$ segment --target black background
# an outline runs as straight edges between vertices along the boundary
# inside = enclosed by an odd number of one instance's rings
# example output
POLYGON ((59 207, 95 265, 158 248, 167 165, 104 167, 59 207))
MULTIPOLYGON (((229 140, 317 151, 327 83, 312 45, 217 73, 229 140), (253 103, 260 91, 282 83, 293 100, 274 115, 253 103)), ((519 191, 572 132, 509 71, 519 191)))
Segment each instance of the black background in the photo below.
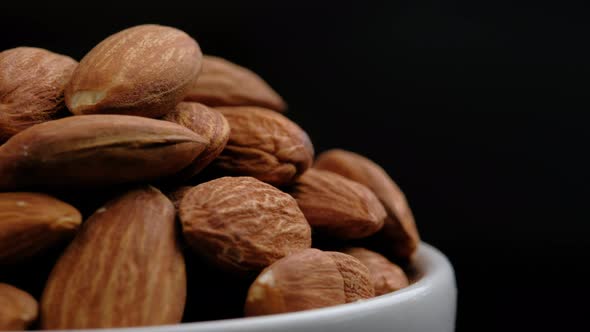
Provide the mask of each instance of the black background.
POLYGON ((43 47, 78 59, 105 37, 123 28, 142 23, 157 23, 179 27, 196 38, 205 53, 223 56, 256 71, 284 96, 291 108, 288 115, 308 131, 318 152, 335 146, 363 153, 382 165, 404 190, 414 210, 423 239, 445 252, 456 268, 459 291, 457 331, 573 330, 587 318, 590 281, 584 273, 590 257, 588 214, 589 183, 588 78, 590 71, 590 12, 584 2, 407 0, 375 2, 237 1, 192 1, 181 4, 165 0, 157 4, 99 1, 74 4, 1 2, 0 9, 0 50, 22 45, 43 47))

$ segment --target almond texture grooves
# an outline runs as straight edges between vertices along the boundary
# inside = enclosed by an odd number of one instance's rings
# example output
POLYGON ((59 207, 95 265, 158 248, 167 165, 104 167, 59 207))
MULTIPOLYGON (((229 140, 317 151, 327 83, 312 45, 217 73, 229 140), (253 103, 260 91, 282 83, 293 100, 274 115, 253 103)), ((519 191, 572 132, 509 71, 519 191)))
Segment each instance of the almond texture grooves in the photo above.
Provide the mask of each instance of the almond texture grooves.
POLYGON ((180 323, 184 308, 186 293, 186 276, 184 259, 181 252, 176 231, 174 205, 154 187, 142 187, 126 193, 114 199, 98 210, 85 222, 80 232, 58 261, 48 279, 41 301, 41 328, 46 329, 73 329, 142 326, 180 323))

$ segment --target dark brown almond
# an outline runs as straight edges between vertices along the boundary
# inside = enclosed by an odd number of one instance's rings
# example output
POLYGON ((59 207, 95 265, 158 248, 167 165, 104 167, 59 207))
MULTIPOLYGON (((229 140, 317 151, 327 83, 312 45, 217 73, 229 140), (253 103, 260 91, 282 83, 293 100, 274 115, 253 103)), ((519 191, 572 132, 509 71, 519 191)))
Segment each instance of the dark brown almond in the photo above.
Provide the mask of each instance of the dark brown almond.
POLYGON ((397 265, 391 262, 385 257, 378 253, 364 248, 356 247, 343 249, 342 252, 356 258, 368 268, 375 291, 375 295, 377 296, 393 292, 408 286, 409 282, 408 278, 403 270, 397 265))
POLYGON ((208 144, 207 140, 183 126, 166 121, 133 116, 117 115, 90 115, 86 116, 75 116, 46 122, 29 128, 14 136, 0 147, 0 190, 10 190, 36 186, 104 186, 112 184, 148 181, 174 175, 192 163, 208 144))
POLYGON ((41 329, 76 329, 158 325, 179 323, 182 317, 186 295, 186 276, 184 259, 180 249, 175 224, 175 211, 171 202, 155 188, 147 186, 136 189, 114 199, 98 210, 84 223, 81 230, 59 260, 50 275, 41 299, 41 329))
POLYGON ((319 155, 315 163, 314 168, 326 170, 336 173, 366 186, 374 192, 385 208, 388 216, 381 231, 366 242, 371 246, 386 255, 406 259, 410 258, 416 250, 420 241, 413 214, 403 193, 397 185, 381 167, 367 158, 355 153, 334 148, 319 155))
POLYGON ((286 111, 286 104, 279 94, 272 89, 260 76, 250 70, 219 57, 204 55, 202 63, 202 71, 196 81, 189 90, 184 100, 199 102, 211 106, 257 106, 270 109, 281 112, 286 111))
POLYGON ((305 172, 296 182, 291 191, 292 196, 296 199, 298 204, 312 228, 328 236, 343 239, 355 239, 367 237, 377 232, 383 225, 386 214, 382 205, 372 192, 364 186, 334 173, 312 168, 305 172))
POLYGON ((179 213, 185 240, 195 253, 205 258, 215 265, 231 272, 257 272, 283 257, 310 247, 311 243, 311 230, 296 202, 291 196, 265 183, 250 177, 224 177, 195 186, 185 194, 180 204, 179 213))
POLYGON ((68 113, 65 108, 64 97, 64 89, 77 65, 75 60, 67 56, 51 52, 43 49, 30 47, 18 47, 0 52, 0 141, 4 141, 15 134, 33 125, 61 117, 68 113))
POLYGON ((10 330, 14 331, 19 330, 25 330, 38 318, 38 303, 31 295, 26 292, 5 283, 0 283, 0 331, 10 330))
POLYGON ((277 112, 265 109, 253 107, 222 107, 217 109, 227 118, 231 129, 230 138, 224 150, 215 162, 215 166, 228 174, 237 175, 251 176, 276 186, 291 185, 303 172, 309 168, 313 160, 314 153, 312 145, 307 134, 296 124, 277 112))
POLYGON ((171 111, 184 98, 190 87, 197 78, 201 68, 202 53, 196 41, 184 32, 171 27, 150 24, 132 27, 111 35, 93 48, 81 61, 66 89, 65 96, 68 108, 76 115, 102 113, 136 115, 155 118, 160 117, 171 111))
POLYGON ((15 263, 35 255, 54 246, 61 244, 65 240, 71 238, 77 231, 81 223, 81 215, 79 211, 70 205, 46 194, 36 193, 21 192, 17 193, 0 193, 0 264, 15 263))
POLYGON ((207 107, 204 104, 183 102, 176 106, 174 110, 166 115, 163 119, 183 126, 209 140, 209 143, 205 149, 192 163, 176 176, 177 179, 189 179, 200 172, 204 168, 208 165, 222 152, 228 141, 230 134, 230 128, 228 123, 224 116, 218 111, 207 107))

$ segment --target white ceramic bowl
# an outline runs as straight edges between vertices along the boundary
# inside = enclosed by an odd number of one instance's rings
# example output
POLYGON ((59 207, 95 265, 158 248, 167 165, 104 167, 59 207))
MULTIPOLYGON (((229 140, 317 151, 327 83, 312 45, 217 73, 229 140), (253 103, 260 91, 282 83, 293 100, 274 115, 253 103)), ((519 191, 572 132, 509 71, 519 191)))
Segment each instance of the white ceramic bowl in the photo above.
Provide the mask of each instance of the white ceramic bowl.
POLYGON ((440 251, 423 242, 415 258, 414 266, 418 275, 417 280, 407 288, 369 300, 326 308, 293 313, 266 316, 164 326, 141 328, 111 329, 92 330, 98 332, 232 332, 268 332, 272 331, 297 332, 325 331, 330 332, 361 332, 383 331, 416 332, 454 332, 457 292, 453 269, 447 258, 440 251))

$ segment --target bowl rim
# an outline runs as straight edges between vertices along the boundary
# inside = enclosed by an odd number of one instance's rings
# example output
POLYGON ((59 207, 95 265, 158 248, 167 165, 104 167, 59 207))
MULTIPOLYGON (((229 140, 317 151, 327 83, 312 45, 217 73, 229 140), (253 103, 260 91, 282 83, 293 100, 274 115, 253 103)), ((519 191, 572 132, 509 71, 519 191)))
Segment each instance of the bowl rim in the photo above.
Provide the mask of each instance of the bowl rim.
POLYGON ((422 241, 415 255, 413 265, 420 278, 409 286, 397 291, 365 300, 323 308, 289 313, 277 314, 265 316, 247 317, 208 321, 173 324, 152 326, 92 329, 58 330, 42 330, 57 332, 74 332, 78 331, 91 332, 196 332, 203 330, 216 330, 220 331, 241 329, 250 330, 262 329, 287 324, 304 321, 329 320, 344 315, 348 316, 352 315, 359 316, 419 297, 431 292, 432 288, 436 287, 438 281, 448 278, 454 278, 454 272, 452 266, 447 257, 434 247, 422 241))

